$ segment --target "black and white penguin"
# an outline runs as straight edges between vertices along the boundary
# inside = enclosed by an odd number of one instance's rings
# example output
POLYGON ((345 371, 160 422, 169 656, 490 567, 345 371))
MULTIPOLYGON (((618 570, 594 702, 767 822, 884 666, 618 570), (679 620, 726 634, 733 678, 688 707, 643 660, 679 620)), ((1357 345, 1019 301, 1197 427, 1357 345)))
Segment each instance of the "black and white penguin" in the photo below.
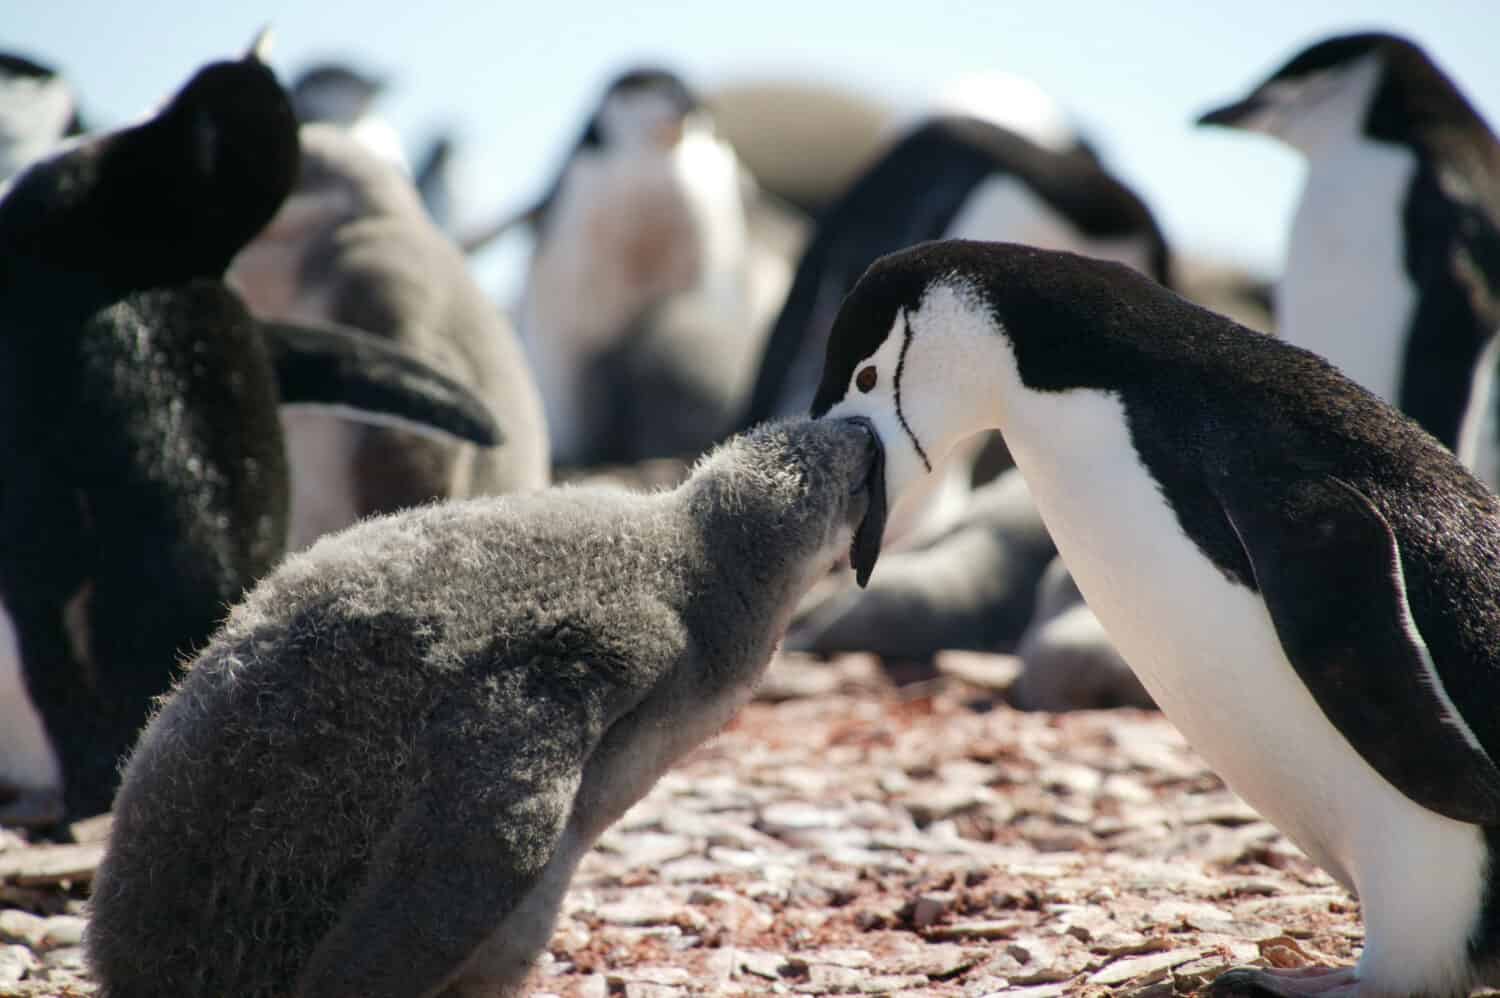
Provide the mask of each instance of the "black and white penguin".
POLYGON ((434 225, 410 181, 340 127, 314 123, 300 128, 301 160, 296 187, 271 222, 236 257, 227 277, 259 318, 330 324, 360 329, 445 372, 481 399, 505 427, 506 441, 498 447, 477 447, 446 435, 416 434, 411 427, 371 425, 358 414, 320 407, 284 407, 282 415, 294 488, 289 546, 295 550, 362 517, 445 498, 538 489, 550 481, 549 447, 541 400, 514 330, 472 277, 462 252, 434 225))
MULTIPOLYGON (((1456 447, 1467 418, 1476 418, 1489 404, 1470 391, 1477 356, 1500 328, 1500 141, 1458 88, 1417 44, 1389 34, 1369 33, 1330 37, 1297 54, 1244 99, 1201 115, 1199 122, 1275 136, 1306 156, 1308 170, 1275 303, 1280 336, 1327 357, 1349 376, 1407 413, 1446 445, 1456 447)), ((1500 442, 1492 436, 1483 442, 1489 467, 1500 442)))
POLYGON ((236 607, 144 732, 126 770, 106 855, 94 883, 86 949, 104 998, 317 995, 490 997, 520 995, 533 960, 546 944, 574 867, 595 841, 681 756, 720 729, 755 689, 800 594, 846 553, 851 533, 870 507, 867 489, 880 456, 867 423, 804 420, 759 428, 718 448, 675 490, 646 494, 574 487, 539 494, 462 500, 368 520, 293 557, 236 607))
POLYGON ((457 384, 382 344, 344 331, 256 322, 220 278, 235 253, 273 214, 295 179, 298 157, 296 123, 282 89, 259 59, 249 57, 201 69, 155 116, 137 126, 92 137, 25 170, 0 200, 0 509, 0 687, 13 694, 23 683, 30 698, 7 696, 0 725, 0 822, 38 824, 107 811, 118 778, 117 765, 183 656, 207 638, 228 605, 281 557, 288 486, 276 406, 297 403, 358 408, 378 418, 434 424, 456 434, 493 440, 497 428, 485 407, 457 384))
POLYGON ((75 95, 65 79, 49 67, 16 53, 0 52, 0 186, 30 163, 45 155, 66 136, 81 133, 82 126, 75 95))
POLYGON ((1058 152, 988 121, 960 116, 936 116, 913 128, 875 163, 822 215, 799 264, 788 297, 770 333, 744 420, 745 424, 805 411, 815 392, 830 329, 842 299, 874 259, 922 241, 941 238, 1002 239, 1119 260, 1165 283, 1170 253, 1149 208, 1083 147, 1058 152))
POLYGON ((527 223, 535 238, 516 321, 543 395, 556 463, 567 465, 596 464, 676 455, 686 438, 692 455, 731 430, 759 347, 755 279, 745 211, 745 198, 754 185, 730 146, 716 134, 710 113, 677 75, 658 67, 626 71, 610 83, 544 197, 526 212, 464 241, 473 250, 517 222, 527 223), (639 428, 654 426, 674 431, 664 438, 639 428))
POLYGON ((410 177, 411 171, 400 137, 395 128, 377 112, 375 105, 388 84, 384 79, 344 63, 328 62, 309 66, 292 81, 289 91, 295 113, 302 123, 325 123, 343 128, 372 153, 410 177))
MULTIPOLYGON (((826 418, 870 418, 884 444, 884 481, 893 514, 963 439, 999 428, 1077 585, 1153 698, 1230 786, 1361 899, 1367 937, 1359 966, 1316 977, 1250 970, 1221 982, 1225 991, 1264 989, 1276 993, 1459 995, 1477 984, 1500 984, 1500 768, 1500 716, 1492 709, 1500 659, 1500 502, 1428 433, 1308 351, 1241 327, 1116 264, 1024 246, 956 241, 922 245, 878 261, 855 287, 836 320, 813 413, 826 418)), ((866 582, 879 554, 880 534, 872 525, 857 535, 850 559, 866 582)))

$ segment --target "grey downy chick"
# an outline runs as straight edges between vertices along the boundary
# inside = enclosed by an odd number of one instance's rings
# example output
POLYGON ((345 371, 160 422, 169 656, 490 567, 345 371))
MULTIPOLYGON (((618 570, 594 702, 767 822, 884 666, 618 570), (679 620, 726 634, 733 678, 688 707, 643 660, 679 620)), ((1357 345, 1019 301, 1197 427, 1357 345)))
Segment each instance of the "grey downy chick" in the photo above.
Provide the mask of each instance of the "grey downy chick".
POLYGON ((861 420, 768 425, 717 448, 676 490, 652 494, 580 489, 447 503, 366 521, 291 558, 238 606, 147 727, 125 773, 109 847, 95 884, 88 953, 105 998, 144 996, 488 996, 515 994, 550 933, 561 896, 582 853, 681 755, 715 732, 750 693, 806 588, 832 565, 854 530, 857 546, 884 528, 883 453, 861 420))

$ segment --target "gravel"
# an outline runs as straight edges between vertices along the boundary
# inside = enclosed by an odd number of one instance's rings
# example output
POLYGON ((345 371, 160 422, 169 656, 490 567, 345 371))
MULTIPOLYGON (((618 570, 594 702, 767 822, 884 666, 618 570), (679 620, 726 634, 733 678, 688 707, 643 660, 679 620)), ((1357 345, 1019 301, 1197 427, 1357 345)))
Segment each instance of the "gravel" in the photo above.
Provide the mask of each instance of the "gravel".
MULTIPOLYGON (((531 987, 539 995, 663 998, 691 995, 847 994, 987 996, 1126 995, 1153 998, 1190 994, 1236 964, 1294 966, 1355 960, 1362 937, 1355 901, 1219 783, 1162 717, 1142 709, 1045 715, 1005 707, 999 679, 1011 666, 968 657, 934 677, 898 689, 864 656, 822 663, 787 655, 768 678, 772 698, 750 703, 719 737, 697 750, 608 832, 579 868, 531 987)), ((97 820, 79 828, 81 844, 55 846, 0 836, 0 995, 91 995, 78 944, 104 825, 97 820)))

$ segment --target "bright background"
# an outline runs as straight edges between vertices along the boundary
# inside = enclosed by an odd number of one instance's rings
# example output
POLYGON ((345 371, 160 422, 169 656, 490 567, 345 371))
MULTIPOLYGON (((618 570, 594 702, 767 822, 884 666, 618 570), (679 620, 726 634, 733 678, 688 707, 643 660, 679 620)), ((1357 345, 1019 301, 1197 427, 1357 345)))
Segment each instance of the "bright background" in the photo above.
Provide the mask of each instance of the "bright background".
MULTIPOLYGON (((677 69, 700 87, 770 74, 807 76, 860 87, 909 106, 917 106, 957 74, 999 68, 1031 78, 1069 108, 1122 176, 1148 200, 1178 248, 1206 250, 1276 272, 1303 171, 1297 157, 1268 140, 1190 127, 1196 111, 1241 94, 1302 45, 1332 32, 1374 27, 1402 32, 1425 46, 1491 121, 1500 121, 1500 0, 1240 0, 1236 2, 994 2, 762 0, 740 5, 711 0, 666 4, 637 0, 538 2, 455 0, 372 0, 358 5, 329 0, 9 0, 0 19, 0 44, 60 67, 75 84, 90 122, 107 125, 137 116, 171 92, 204 60, 239 53, 262 24, 275 25, 273 64, 286 78, 316 58, 343 57, 389 78, 392 89, 380 105, 415 157, 438 128, 450 128, 460 142, 463 218, 475 218, 531 199, 542 189, 608 75, 627 64, 648 59, 677 69)), ((494 289, 502 271, 490 260, 485 282, 494 289)))

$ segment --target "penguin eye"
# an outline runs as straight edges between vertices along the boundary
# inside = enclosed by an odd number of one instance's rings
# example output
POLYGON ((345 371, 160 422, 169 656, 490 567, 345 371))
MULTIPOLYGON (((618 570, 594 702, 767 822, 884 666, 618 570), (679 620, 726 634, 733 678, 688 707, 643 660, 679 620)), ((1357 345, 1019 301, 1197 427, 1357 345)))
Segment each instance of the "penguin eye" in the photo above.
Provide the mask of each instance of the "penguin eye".
POLYGON ((876 386, 878 377, 875 365, 869 365, 860 370, 856 376, 855 383, 859 391, 863 393, 868 393, 876 386))

